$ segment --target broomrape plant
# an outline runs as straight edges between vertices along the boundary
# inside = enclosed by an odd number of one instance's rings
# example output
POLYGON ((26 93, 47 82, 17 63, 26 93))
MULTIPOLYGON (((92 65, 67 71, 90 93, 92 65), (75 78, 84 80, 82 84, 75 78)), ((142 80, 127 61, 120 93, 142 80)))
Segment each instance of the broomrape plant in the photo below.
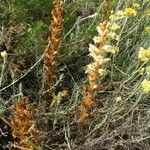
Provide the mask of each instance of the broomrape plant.
POLYGON ((45 48, 44 61, 44 70, 45 68, 44 77, 45 77, 44 82, 44 88, 46 91, 46 93, 44 95, 44 100, 49 103, 51 103, 52 100, 49 99, 51 99, 50 88, 52 87, 56 80, 56 76, 54 75, 54 71, 57 65, 56 58, 57 54, 58 56, 59 50, 61 39, 62 26, 63 18, 63 0, 55 0, 54 3, 54 7, 52 11, 52 17, 53 19, 51 24, 49 28, 50 28, 51 32, 51 36, 48 39, 48 45, 46 49, 45 48))
POLYGON ((83 101, 80 107, 80 111, 79 128, 81 129, 83 125, 85 120, 90 116, 92 115, 92 109, 93 107, 96 103, 96 101, 94 97, 94 93, 100 88, 103 86, 97 81, 97 80, 105 75, 107 71, 104 67, 104 63, 105 64, 111 60, 111 59, 106 57, 106 53, 109 53, 107 52, 114 54, 117 52, 118 52, 119 48, 113 45, 113 46, 107 44, 107 43, 110 39, 111 42, 111 38, 110 33, 119 29, 120 27, 120 26, 116 24, 112 24, 111 26, 111 23, 107 21, 103 21, 103 22, 98 25, 100 26, 97 26, 98 36, 94 37, 93 40, 96 45, 97 43, 97 46, 96 46, 92 44, 89 45, 89 56, 92 57, 93 60, 94 61, 87 65, 87 67, 85 73, 87 74, 88 84, 84 86, 83 95, 83 101))
POLYGON ((13 109, 14 115, 11 119, 11 123, 12 133, 13 137, 16 139, 12 145, 11 143, 11 147, 23 150, 40 150, 42 149, 38 146, 39 138, 38 140, 39 135, 38 131, 35 126, 35 119, 33 113, 33 109, 31 106, 27 105, 27 97, 23 96, 22 96, 17 103, 11 106, 12 111, 13 109))

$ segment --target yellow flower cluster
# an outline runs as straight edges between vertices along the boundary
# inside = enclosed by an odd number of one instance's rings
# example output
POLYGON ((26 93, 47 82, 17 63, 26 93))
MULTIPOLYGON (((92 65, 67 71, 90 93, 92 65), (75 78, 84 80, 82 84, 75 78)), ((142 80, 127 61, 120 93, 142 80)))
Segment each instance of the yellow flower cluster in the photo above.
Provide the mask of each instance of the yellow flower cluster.
POLYGON ((113 40, 119 41, 120 37, 121 36, 117 34, 118 30, 121 28, 119 24, 120 23, 117 23, 113 21, 113 22, 110 26, 110 30, 108 34, 109 38, 113 40))
POLYGON ((139 75, 142 75, 146 72, 147 77, 150 77, 150 65, 144 68, 143 66, 141 69, 139 69, 138 73, 139 71, 139 75))
POLYGON ((118 41, 120 40, 120 36, 116 33, 119 31, 117 30, 122 28, 121 27, 119 24, 120 20, 126 18, 131 17, 135 17, 137 14, 137 9, 141 8, 139 7, 141 6, 137 3, 133 3, 132 6, 133 7, 127 7, 123 10, 119 10, 114 13, 112 10, 110 17, 109 15, 109 18, 112 23, 110 26, 110 29, 109 36, 112 40, 116 40, 118 41))
POLYGON ((142 68, 138 70, 139 75, 143 75, 145 71, 145 68, 143 66, 142 68))
POLYGON ((108 34, 110 39, 119 41, 120 37, 116 32, 110 31, 109 34, 108 34))
POLYGON ((121 28, 120 27, 117 23, 114 22, 111 27, 110 30, 115 31, 121 28))
POLYGON ((146 73, 149 78, 150 76, 150 65, 146 67, 146 73))
POLYGON ((150 59, 150 47, 147 49, 143 49, 145 48, 141 47, 138 55, 138 59, 142 60, 140 61, 148 62, 150 59))
POLYGON ((118 10, 114 15, 112 10, 111 14, 112 12, 112 15, 110 15, 109 19, 113 21, 125 18, 125 14, 122 10, 118 10))
POLYGON ((138 3, 133 3, 132 5, 134 9, 139 9, 140 8, 140 4, 138 3))
MULTIPOLYGON (((144 93, 149 93, 150 91, 150 65, 149 65, 146 67, 141 69, 140 72, 142 76, 145 72, 146 73, 146 77, 141 83, 141 87, 144 93)), ((146 63, 150 61, 150 46, 148 49, 144 49, 142 46, 142 49, 141 47, 138 55, 138 58, 142 61, 146 63)))
POLYGON ((150 26, 146 26, 144 30, 144 31, 149 33, 150 31, 150 26))
POLYGON ((146 12, 147 16, 150 16, 150 9, 147 9, 146 12))
POLYGON ((145 79, 141 82, 141 86, 142 88, 144 93, 149 93, 150 91, 150 80, 145 79))
POLYGON ((111 14, 112 13, 109 18, 109 19, 113 21, 126 18, 127 17, 133 17, 137 16, 137 11, 136 10, 140 8, 140 5, 137 3, 133 3, 133 8, 131 7, 127 7, 123 10, 118 10, 114 15, 112 10, 111 14))
POLYGON ((134 8, 128 7, 126 8, 125 8, 124 12, 126 17, 134 16, 134 18, 137 14, 137 12, 134 8))

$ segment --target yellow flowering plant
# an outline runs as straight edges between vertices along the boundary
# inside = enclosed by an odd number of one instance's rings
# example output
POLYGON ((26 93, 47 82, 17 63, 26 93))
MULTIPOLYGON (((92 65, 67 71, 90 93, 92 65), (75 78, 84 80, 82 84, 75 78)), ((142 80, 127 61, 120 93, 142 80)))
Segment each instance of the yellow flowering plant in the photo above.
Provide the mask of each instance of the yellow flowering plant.
POLYGON ((145 49, 142 47, 141 47, 138 55, 138 59, 139 59, 144 62, 148 62, 150 59, 150 47, 146 49, 145 49))
POLYGON ((145 32, 150 33, 150 25, 148 26, 146 26, 144 30, 145 32))
POLYGON ((110 30, 115 31, 121 28, 120 27, 117 23, 114 22, 111 27, 110 30))
MULTIPOLYGON (((148 65, 148 66, 144 68, 145 67, 142 67, 141 74, 142 75, 144 75, 144 71, 146 73, 146 77, 145 78, 140 84, 141 87, 144 93, 146 93, 146 94, 150 92, 150 65, 148 65)), ((150 47, 149 47, 146 49, 145 49, 142 47, 141 47, 138 54, 138 58, 139 60, 144 62, 146 65, 150 60, 150 47)))
POLYGON ((149 16, 150 16, 150 9, 147 9, 146 11, 146 15, 149 16))
POLYGON ((139 3, 135 3, 135 1, 132 5, 133 8, 136 9, 140 9, 140 4, 139 3))
POLYGON ((125 7, 124 14, 127 18, 128 17, 134 16, 134 18, 137 14, 137 12, 134 8, 128 7, 126 9, 125 7))
POLYGON ((146 79, 144 79, 141 83, 141 87, 144 93, 146 93, 146 94, 150 92, 150 80, 146 79))

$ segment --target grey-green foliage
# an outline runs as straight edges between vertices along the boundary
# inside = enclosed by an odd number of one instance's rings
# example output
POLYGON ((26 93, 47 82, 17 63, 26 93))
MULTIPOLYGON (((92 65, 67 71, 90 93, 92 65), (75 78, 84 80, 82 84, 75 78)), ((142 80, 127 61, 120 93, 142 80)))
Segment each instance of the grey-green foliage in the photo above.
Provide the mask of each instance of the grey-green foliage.
POLYGON ((36 55, 40 54, 44 49, 45 45, 46 38, 45 35, 47 34, 48 28, 46 24, 41 20, 40 20, 36 22, 32 25, 33 26, 28 27, 24 36, 21 37, 20 41, 17 46, 16 51, 21 52, 27 52, 25 51, 31 52, 36 55))
MULTIPOLYGON (((139 61, 138 60, 138 52, 141 46, 142 47, 148 47, 150 43, 150 40, 148 39, 149 35, 149 33, 144 32, 145 27, 149 25, 150 21, 150 20, 145 13, 146 9, 149 8, 149 4, 142 1, 140 4, 141 7, 139 11, 138 9, 138 13, 136 17, 135 18, 133 17, 128 18, 125 24, 124 29, 121 36, 121 40, 118 45, 120 50, 118 54, 116 55, 114 59, 114 63, 111 72, 113 74, 112 76, 114 77, 113 80, 118 82, 129 79, 129 78, 132 80, 129 80, 131 84, 131 81, 137 80, 137 74, 133 74, 136 72, 140 65, 139 61)), ((129 4, 124 6, 125 7, 130 7, 131 3, 131 1, 129 4)))
POLYGON ((17 43, 15 43, 15 49, 14 49, 14 45, 10 45, 13 47, 13 51, 20 52, 32 52, 36 56, 42 53, 40 52, 43 51, 46 44, 47 37, 48 31, 48 25, 50 24, 51 20, 51 13, 50 13, 52 9, 53 0, 28 0, 30 1, 22 0, 10 0, 2 3, 0 7, 0 11, 2 12, 1 19, 1 25, 4 29, 4 34, 6 34, 9 29, 14 27, 19 24, 21 24, 26 27, 23 31, 23 33, 18 33, 22 35, 20 36, 16 39, 17 43))
POLYGON ((11 0, 8 2, 15 17, 15 20, 18 22, 27 22, 25 21, 29 22, 33 21, 33 22, 40 19, 46 19, 46 17, 48 17, 51 7, 53 0, 28 0, 30 1, 22 0, 11 0))
POLYGON ((69 3, 69 1, 66 1, 65 6, 64 26, 63 35, 63 41, 64 45, 62 49, 62 53, 68 54, 69 53, 75 54, 76 52, 79 53, 87 50, 88 44, 85 43, 89 43, 88 41, 93 38, 94 33, 96 30, 95 31, 96 26, 99 22, 101 17, 99 14, 99 13, 101 9, 101 1, 81 0, 77 0, 69 3), (71 44, 71 43, 75 43, 76 44, 71 44), (96 14, 97 12, 97 15, 93 15, 96 14))

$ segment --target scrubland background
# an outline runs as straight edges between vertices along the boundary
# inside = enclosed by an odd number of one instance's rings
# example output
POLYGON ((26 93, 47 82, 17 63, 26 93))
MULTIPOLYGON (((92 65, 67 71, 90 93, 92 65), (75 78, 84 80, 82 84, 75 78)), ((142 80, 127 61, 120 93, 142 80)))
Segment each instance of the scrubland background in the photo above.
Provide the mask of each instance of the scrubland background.
POLYGON ((113 0, 109 1, 97 0, 65 0, 63 7, 64 11, 60 47, 56 60, 58 65, 53 73, 58 77, 52 88, 54 88, 53 97, 53 102, 47 110, 42 106, 42 87, 44 75, 43 72, 43 53, 48 43, 47 39, 51 34, 50 26, 53 19, 51 12, 54 7, 53 0, 0 0, 0 50, 1 54, 0 65, 1 74, 0 83, 0 149, 15 149, 9 145, 16 140, 12 134, 13 129, 10 124, 13 113, 11 106, 19 102, 20 97, 25 96, 28 98, 27 103, 33 107, 34 115, 35 125, 39 133, 38 137, 44 137, 39 144, 37 149, 50 150, 64 149, 75 150, 150 150, 150 145, 150 68, 150 1, 148 0, 113 0), (113 39, 108 41, 107 45, 112 45, 118 48, 117 52, 113 53, 106 53, 105 56, 111 59, 104 67, 106 70, 105 74, 98 80, 98 85, 102 85, 101 89, 95 91, 94 96, 97 104, 92 108, 93 115, 84 120, 82 130, 78 126, 80 117, 80 107, 83 101, 83 84, 88 82, 86 71, 87 67, 93 60, 89 53, 89 44, 94 44, 93 38, 98 35, 96 27, 105 20, 112 23, 111 14, 117 17, 117 13, 120 9, 123 13, 126 8, 130 8, 125 18, 119 18, 118 24, 120 27, 118 33, 120 40, 113 39), (105 17, 104 7, 109 8, 105 17), (106 1, 109 6, 105 6, 106 1))

